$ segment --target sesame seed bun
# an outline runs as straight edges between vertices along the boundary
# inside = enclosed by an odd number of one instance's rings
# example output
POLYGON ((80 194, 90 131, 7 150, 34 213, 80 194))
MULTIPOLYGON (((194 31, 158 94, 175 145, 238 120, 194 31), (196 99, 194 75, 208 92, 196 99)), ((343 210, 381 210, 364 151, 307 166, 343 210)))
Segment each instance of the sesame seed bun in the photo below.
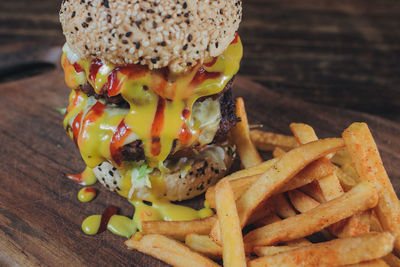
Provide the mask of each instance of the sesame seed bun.
POLYGON ((98 58, 117 65, 136 64, 147 65, 150 69, 170 66, 171 71, 184 71, 188 66, 203 62, 204 58, 219 56, 233 40, 241 19, 241 0, 150 0, 146 1, 136 0, 64 0, 60 12, 60 19, 64 34, 69 47, 82 58, 98 58))
MULTIPOLYGON (((228 147, 219 149, 219 152, 223 154, 223 160, 216 160, 216 158, 206 155, 196 160, 191 165, 191 169, 184 173, 183 174, 182 169, 175 169, 168 173, 164 174, 165 194, 166 198, 172 201, 179 201, 193 198, 205 192, 207 188, 213 185, 221 178, 226 175, 232 164, 234 158, 234 154, 228 147)), ((122 186, 122 178, 119 169, 115 168, 110 162, 104 162, 93 169, 96 176, 100 183, 101 183, 111 191, 120 190, 122 186)), ((148 194, 148 189, 146 187, 138 189, 135 193, 137 197, 145 199, 148 194)))

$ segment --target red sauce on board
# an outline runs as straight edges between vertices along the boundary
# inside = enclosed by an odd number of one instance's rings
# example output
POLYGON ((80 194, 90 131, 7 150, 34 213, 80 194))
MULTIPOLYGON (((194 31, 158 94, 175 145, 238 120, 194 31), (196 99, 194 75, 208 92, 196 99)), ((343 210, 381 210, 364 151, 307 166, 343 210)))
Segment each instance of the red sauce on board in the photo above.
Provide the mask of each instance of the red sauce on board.
POLYGON ((104 211, 101 217, 101 220, 99 228, 97 232, 97 234, 99 234, 103 232, 107 229, 107 226, 109 221, 112 216, 117 214, 118 210, 117 207, 113 206, 108 206, 104 211))
POLYGON ((79 174, 66 174, 66 177, 71 180, 72 180, 77 183, 81 183, 80 184, 84 182, 83 176, 82 173, 77 173, 79 174))
POLYGON ((115 131, 111 140, 110 147, 110 151, 112 159, 119 165, 121 164, 123 157, 119 149, 124 143, 124 141, 131 132, 131 131, 125 123, 124 120, 122 120, 115 131))
POLYGON ((160 134, 164 126, 164 113, 166 102, 166 100, 160 97, 159 96, 157 107, 151 130, 151 136, 152 140, 151 147, 151 153, 154 157, 155 156, 159 155, 161 151, 160 134))

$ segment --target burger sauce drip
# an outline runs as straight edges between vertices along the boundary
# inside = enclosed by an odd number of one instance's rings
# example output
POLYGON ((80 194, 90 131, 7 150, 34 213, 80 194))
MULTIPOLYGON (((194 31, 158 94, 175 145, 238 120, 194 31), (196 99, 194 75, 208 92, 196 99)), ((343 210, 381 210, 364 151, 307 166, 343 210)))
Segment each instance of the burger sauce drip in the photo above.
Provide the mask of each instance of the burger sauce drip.
POLYGON ((81 123, 83 112, 84 111, 82 111, 78 113, 78 114, 75 118, 72 124, 72 128, 73 138, 76 145, 78 146, 78 142, 77 141, 80 129, 81 123))
POLYGON ((81 67, 82 66, 77 63, 74 63, 73 66, 75 70, 77 73, 82 72, 85 70, 81 67))
POLYGON ((130 66, 122 67, 118 67, 113 70, 109 75, 107 78, 108 80, 107 91, 109 96, 114 96, 119 94, 121 90, 123 82, 123 81, 119 80, 118 77, 118 73, 120 73, 126 76, 130 79, 138 79, 145 76, 148 70, 147 70, 145 66, 139 65, 128 65, 130 66))
POLYGON ((158 101, 157 108, 153 122, 151 130, 151 154, 154 156, 160 155, 161 149, 160 134, 164 126, 164 114, 165 106, 166 104, 164 99, 160 97, 159 96, 158 101))
POLYGON ((122 120, 115 131, 110 144, 110 150, 111 156, 115 163, 119 165, 121 164, 123 157, 121 153, 120 152, 119 148, 123 146, 124 142, 124 141, 131 132, 131 131, 125 123, 124 120, 122 120))
POLYGON ((97 179, 92 169, 88 167, 86 167, 84 171, 82 173, 74 174, 66 174, 66 178, 67 178, 75 182, 86 186, 95 184, 97 181, 97 179))
POLYGON ((89 71, 89 79, 94 83, 95 83, 96 77, 99 70, 104 64, 100 59, 96 58, 97 59, 92 60, 90 64, 89 71))
POLYGON ((184 122, 180 131, 179 135, 179 139, 182 145, 183 144, 187 144, 190 140, 192 136, 192 135, 189 129, 188 129, 185 121, 189 118, 190 114, 190 110, 186 108, 182 111, 182 118, 184 122))
MULTIPOLYGON (((75 135, 75 132, 74 135, 74 140, 76 140, 76 144, 78 145, 78 137, 82 136, 85 131, 86 131, 86 127, 93 123, 94 122, 100 117, 103 115, 105 107, 107 107, 105 105, 98 101, 95 105, 93 105, 89 111, 88 111, 81 124, 81 128, 80 135, 79 133, 79 128, 77 134, 79 134, 79 135, 75 135)), ((75 124, 75 119, 74 121, 74 126, 75 124)))
MULTIPOLYGON (((201 84, 204 81, 208 79, 215 79, 222 75, 222 73, 220 72, 210 72, 206 71, 203 67, 200 67, 194 77, 190 84, 190 86, 197 86, 201 84)), ((214 61, 213 65, 215 63, 214 61)), ((211 61, 210 63, 212 63, 211 61)))
POLYGON ((234 40, 230 43, 232 44, 236 44, 238 42, 239 36, 238 32, 236 32, 235 35, 234 40))

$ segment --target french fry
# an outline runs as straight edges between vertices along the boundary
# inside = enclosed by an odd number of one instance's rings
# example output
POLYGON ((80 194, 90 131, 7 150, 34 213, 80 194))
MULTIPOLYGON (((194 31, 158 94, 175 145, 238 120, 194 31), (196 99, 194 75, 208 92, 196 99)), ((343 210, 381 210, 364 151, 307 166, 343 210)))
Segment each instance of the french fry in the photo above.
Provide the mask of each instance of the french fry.
POLYGON ((383 259, 389 266, 394 267, 400 267, 400 259, 392 253, 391 253, 387 254, 387 255, 383 257, 383 259))
POLYGON ((232 138, 235 144, 241 161, 244 167, 247 168, 255 166, 261 163, 262 160, 256 148, 252 142, 250 138, 250 133, 248 123, 247 115, 246 113, 243 99, 240 97, 236 99, 236 116, 242 120, 236 124, 233 128, 231 132, 232 134, 232 138))
POLYGON ((273 201, 275 206, 276 212, 281 218, 286 218, 291 217, 296 215, 296 213, 292 206, 283 194, 277 194, 272 197, 271 201, 273 201))
POLYGON ((366 261, 354 264, 349 265, 345 265, 342 267, 389 267, 389 265, 385 263, 386 262, 380 259, 376 259, 374 260, 366 261))
POLYGON ((346 218, 358 212, 366 210, 375 206, 378 200, 377 194, 372 185, 367 182, 362 182, 348 192, 337 198, 325 203, 321 204, 315 208, 306 212, 257 229, 250 232, 244 238, 245 246, 250 247, 268 245, 273 245, 278 243, 303 237, 319 231, 330 225, 346 218))
POLYGON ((273 156, 274 158, 278 158, 279 157, 285 153, 286 153, 285 150, 284 150, 279 147, 275 147, 273 151, 273 156))
POLYGON ((220 266, 208 258, 207 258, 191 250, 187 247, 179 242, 161 235, 154 234, 142 236, 140 233, 137 233, 124 243, 128 248, 137 250, 141 252, 161 260, 173 266, 181 267, 194 266, 220 266))
MULTIPOLYGON (((337 177, 333 174, 326 177, 316 182, 320 188, 322 194, 325 200, 328 201, 337 197, 343 194, 343 190, 337 177)), ((318 140, 318 138, 313 129, 313 128, 308 125, 300 123, 291 123, 290 128, 295 136, 297 140, 300 144, 305 144, 313 141, 318 140)))
POLYGON ((185 240, 186 235, 191 234, 195 234, 204 235, 209 234, 212 227, 217 221, 217 216, 213 215, 202 219, 198 219, 189 221, 142 221, 142 234, 159 234, 167 236, 183 241, 185 240))
MULTIPOLYGON (((277 193, 285 192, 302 186, 310 183, 315 180, 321 179, 326 176, 332 174, 334 170, 334 166, 325 158, 321 158, 311 163, 297 174, 293 178, 290 183, 285 184, 279 189, 277 193)), ((261 175, 263 173, 271 167, 272 165, 267 169, 255 175, 246 177, 238 178, 240 176, 234 176, 236 179, 230 179, 230 178, 237 173, 234 173, 226 177, 230 180, 230 182, 231 186, 235 196, 235 199, 238 199, 261 175)), ((215 194, 215 186, 208 188, 205 196, 211 208, 215 208, 215 202, 214 198, 215 194)))
POLYGON ((336 176, 337 176, 342 187, 345 192, 349 191, 352 188, 356 185, 359 181, 354 180, 354 179, 340 168, 336 166, 334 172, 336 176))
MULTIPOLYGON (((312 183, 312 185, 316 191, 315 193, 317 201, 324 202, 336 198, 343 194, 344 191, 338 178, 334 172, 333 174, 312 183)), ((362 233, 362 231, 369 229, 368 215, 357 214, 353 217, 348 219, 344 222, 340 222, 336 225, 332 225, 329 229, 331 233, 337 236, 342 237, 348 236, 348 234, 355 234, 362 233)), ((312 127, 309 126, 309 125, 297 123, 292 123, 290 126, 291 129, 299 143, 304 144, 318 139, 312 127)), ((326 158, 330 158, 327 155, 326 158)))
POLYGON ((185 244, 190 248, 195 251, 200 253, 201 254, 213 259, 221 259, 222 257, 222 250, 221 246, 220 246, 213 241, 209 237, 208 235, 206 235, 188 234, 185 239, 185 244))
POLYGON ((217 183, 215 197, 217 214, 222 240, 223 261, 225 266, 246 266, 246 261, 242 233, 240 223, 232 190, 228 181, 229 180, 223 179, 217 183))
POLYGON ((252 141, 258 149, 265 151, 272 151, 277 147, 285 151, 286 151, 298 146, 296 140, 293 136, 289 136, 281 134, 274 133, 262 131, 260 130, 251 130, 250 133, 250 137, 252 141))
MULTIPOLYGON (((309 143, 293 149, 285 154, 269 169, 254 183, 251 186, 237 201, 237 208, 242 229, 245 226, 250 216, 260 203, 271 196, 275 192, 277 192, 281 186, 292 178, 306 166, 313 161, 328 154, 343 148, 344 145, 343 140, 336 138, 328 138, 309 143)), ((220 239, 218 221, 213 227, 210 235, 218 244, 220 239)))
POLYGON ((350 237, 328 241, 294 249, 269 256, 265 256, 248 262, 248 267, 265 266, 289 266, 287 267, 304 266, 310 267, 317 266, 337 266, 361 263, 361 262, 376 259, 386 255, 392 250, 394 239, 390 233, 369 233, 354 237, 350 237))
POLYGON ((298 190, 290 190, 292 191, 288 191, 288 195, 291 202, 295 209, 302 213, 306 212, 320 205, 320 203, 309 196, 305 194, 298 190))
POLYGON ((384 230, 390 232, 396 238, 395 245, 395 250, 400 254, 400 210, 399 201, 384 167, 376 145, 368 126, 364 123, 353 123, 342 134, 351 157, 358 174, 361 180, 371 182, 375 187, 379 196, 379 201, 377 207, 375 208, 375 212, 384 230))
POLYGON ((256 255, 260 257, 265 256, 269 256, 283 252, 295 249, 298 247, 294 246, 255 246, 253 250, 256 255))

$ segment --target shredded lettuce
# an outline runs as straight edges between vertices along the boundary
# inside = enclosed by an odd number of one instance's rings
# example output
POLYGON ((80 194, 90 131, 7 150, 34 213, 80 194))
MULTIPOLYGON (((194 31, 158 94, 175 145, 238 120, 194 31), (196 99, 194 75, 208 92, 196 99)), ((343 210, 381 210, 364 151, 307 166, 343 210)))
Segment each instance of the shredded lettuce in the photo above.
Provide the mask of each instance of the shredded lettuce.
POLYGON ((143 164, 135 164, 135 165, 131 170, 131 183, 132 185, 129 192, 129 198, 131 198, 136 189, 147 187, 150 188, 152 187, 149 175, 153 170, 153 168, 147 167, 149 166, 145 163, 141 163, 143 164))
POLYGON ((54 107, 54 109, 60 113, 61 115, 65 115, 66 113, 67 108, 54 107))

